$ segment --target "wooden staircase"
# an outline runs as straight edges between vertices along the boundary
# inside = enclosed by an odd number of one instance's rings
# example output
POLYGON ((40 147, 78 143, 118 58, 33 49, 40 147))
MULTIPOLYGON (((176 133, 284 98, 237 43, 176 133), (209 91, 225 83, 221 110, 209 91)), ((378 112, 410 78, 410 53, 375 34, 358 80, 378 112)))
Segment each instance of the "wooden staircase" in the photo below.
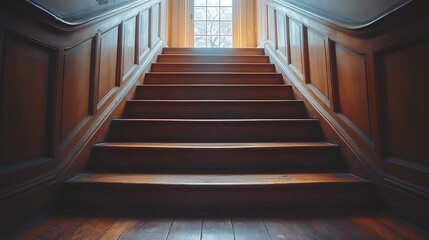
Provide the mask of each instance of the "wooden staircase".
POLYGON ((372 186, 370 182, 342 170, 338 146, 324 141, 318 120, 308 118, 303 101, 295 99, 291 86, 284 85, 281 74, 276 73, 275 67, 264 54, 264 49, 224 49, 166 48, 145 78, 145 83, 137 88, 135 99, 127 101, 125 115, 112 121, 109 136, 106 142, 95 145, 93 149, 91 168, 86 172, 67 180, 61 195, 64 202, 75 209, 81 207, 115 209, 191 210, 242 209, 255 210, 293 208, 357 207, 370 205, 372 201, 372 186))

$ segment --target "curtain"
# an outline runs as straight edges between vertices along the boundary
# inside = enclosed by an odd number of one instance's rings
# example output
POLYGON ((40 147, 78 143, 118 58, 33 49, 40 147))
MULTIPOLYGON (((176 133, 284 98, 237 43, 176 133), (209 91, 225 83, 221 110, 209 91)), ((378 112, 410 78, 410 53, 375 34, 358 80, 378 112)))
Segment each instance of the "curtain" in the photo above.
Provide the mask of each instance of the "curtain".
POLYGON ((233 47, 256 47, 256 11, 255 0, 233 0, 233 47))
POLYGON ((190 5, 192 1, 186 0, 169 0, 169 21, 168 19, 169 25, 169 35, 167 44, 171 47, 192 47, 190 38, 192 33, 189 31, 193 31, 193 27, 191 26, 190 15, 190 5))

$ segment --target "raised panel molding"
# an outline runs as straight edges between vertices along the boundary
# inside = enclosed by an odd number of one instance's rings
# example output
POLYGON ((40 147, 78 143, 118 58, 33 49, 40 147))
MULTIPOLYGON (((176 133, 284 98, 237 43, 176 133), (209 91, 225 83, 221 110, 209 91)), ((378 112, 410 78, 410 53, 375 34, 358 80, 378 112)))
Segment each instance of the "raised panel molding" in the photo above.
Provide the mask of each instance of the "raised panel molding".
POLYGON ((125 80, 135 66, 136 64, 136 30, 136 17, 133 17, 124 22, 123 30, 124 32, 123 37, 124 35, 123 46, 123 73, 122 80, 125 80))
POLYGON ((273 49, 277 49, 277 31, 276 22, 277 24, 276 17, 276 12, 274 8, 270 7, 268 7, 268 38, 267 42, 271 45, 273 49))
POLYGON ((65 52, 64 59, 64 76, 62 93, 63 97, 62 103, 61 132, 61 142, 64 142, 77 132, 82 125, 89 119, 91 110, 90 101, 92 54, 92 39, 89 39, 65 52))
POLYGON ((1 161, 0 166, 19 163, 33 159, 48 158, 52 158, 52 111, 53 106, 51 100, 53 88, 52 74, 53 56, 53 50, 45 47, 12 33, 7 33, 4 37, 2 62, 4 62, 1 74, 0 91, 1 95, 0 100, 0 157, 1 161))
POLYGON ((366 73, 366 60, 364 56, 344 47, 339 44, 335 44, 335 54, 333 54, 335 57, 335 83, 334 87, 335 91, 335 106, 334 110, 352 126, 358 133, 362 133, 368 139, 372 139, 370 121, 368 93, 368 87, 366 73))
POLYGON ((277 40, 278 46, 277 51, 280 55, 280 56, 284 58, 286 64, 290 64, 289 57, 289 51, 288 30, 288 26, 287 18, 285 14, 278 11, 276 12, 277 16, 276 18, 277 20, 277 25, 276 23, 277 30, 277 34, 278 42, 277 40))
POLYGON ((116 76, 117 76, 118 49, 119 35, 119 30, 117 26, 116 26, 101 35, 100 44, 100 53, 98 83, 98 87, 97 108, 99 108, 105 101, 114 91, 120 84, 116 76))
MULTIPOLYGON (((379 99, 381 114, 380 132, 381 140, 381 154, 384 159, 392 164, 424 172, 429 175, 429 163, 426 152, 427 148, 427 137, 429 133, 429 126, 427 121, 429 114, 427 105, 418 103, 427 102, 427 89, 429 89, 429 82, 425 80, 429 63, 429 38, 419 40, 402 44, 376 54, 378 93, 377 95, 379 99)), ((414 174, 408 177, 415 178, 414 174)), ((425 180, 424 185, 429 185, 425 180)))
POLYGON ((150 44, 151 48, 155 46, 159 40, 159 21, 160 17, 159 12, 160 14, 159 5, 160 4, 155 4, 157 5, 152 6, 150 10, 150 44))
POLYGON ((139 29, 140 38, 139 36, 140 41, 140 45, 139 50, 140 50, 139 54, 140 62, 144 56, 149 50, 149 39, 150 35, 149 20, 149 9, 147 9, 142 12, 141 11, 140 18, 141 18, 139 26, 140 30, 139 29))
POLYGON ((325 37, 314 31, 308 28, 307 33, 307 37, 308 41, 307 45, 308 49, 308 70, 309 76, 308 83, 315 87, 315 92, 329 106, 330 92, 330 84, 328 76, 328 63, 327 54, 328 50, 326 46, 327 46, 327 41, 325 37))
POLYGON ((0 199, 11 194, 29 179, 33 179, 49 169, 53 158, 53 110, 54 104, 52 100, 54 92, 54 81, 56 54, 57 50, 46 46, 32 39, 22 36, 17 33, 8 30, 2 32, 0 53, 1 59, 0 79, 0 176, 0 199))
POLYGON ((303 64, 303 51, 302 40, 303 36, 302 25, 295 20, 289 18, 289 34, 290 51, 291 65, 290 65, 300 79, 300 80, 304 80, 303 69, 304 71, 303 64))

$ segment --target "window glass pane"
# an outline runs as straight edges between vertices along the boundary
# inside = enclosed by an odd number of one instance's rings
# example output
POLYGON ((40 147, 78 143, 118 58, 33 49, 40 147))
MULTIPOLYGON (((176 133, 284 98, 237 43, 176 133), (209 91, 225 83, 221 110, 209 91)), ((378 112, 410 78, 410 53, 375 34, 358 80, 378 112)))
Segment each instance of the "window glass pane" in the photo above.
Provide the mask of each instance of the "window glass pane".
POLYGON ((219 10, 220 11, 219 7, 207 7, 207 20, 219 20, 220 14, 219 10))
POLYGON ((221 7, 220 10, 220 20, 232 20, 232 8, 230 7, 221 7))
POLYGON ((204 36, 195 36, 194 39, 194 46, 197 47, 204 47, 205 49, 206 45, 206 37, 204 36))
POLYGON ((220 4, 219 0, 207 0, 207 6, 219 6, 219 2, 220 4))
POLYGON ((232 0, 220 0, 220 6, 232 6, 232 0))
POLYGON ((226 22, 220 22, 220 35, 232 35, 232 22, 228 22, 230 21, 226 22))
POLYGON ((211 48, 216 47, 232 47, 232 0, 194 0, 194 47, 207 47, 211 48))
POLYGON ((215 48, 219 47, 219 36, 208 36, 207 39, 207 47, 210 48, 215 48))
POLYGON ((206 8, 204 7, 195 7, 194 10, 194 14, 195 16, 194 15, 195 20, 206 20, 206 8))
POLYGON ((195 21, 194 24, 194 34, 197 35, 205 35, 207 34, 206 27, 206 22, 204 21, 195 21))
POLYGON ((194 0, 194 6, 205 6, 206 4, 206 0, 194 0))
POLYGON ((228 36, 223 36, 219 37, 219 47, 225 48, 229 48, 232 47, 232 37, 228 36))
POLYGON ((207 22, 207 35, 218 35, 220 34, 219 31, 220 33, 219 24, 220 26, 219 22, 207 22))

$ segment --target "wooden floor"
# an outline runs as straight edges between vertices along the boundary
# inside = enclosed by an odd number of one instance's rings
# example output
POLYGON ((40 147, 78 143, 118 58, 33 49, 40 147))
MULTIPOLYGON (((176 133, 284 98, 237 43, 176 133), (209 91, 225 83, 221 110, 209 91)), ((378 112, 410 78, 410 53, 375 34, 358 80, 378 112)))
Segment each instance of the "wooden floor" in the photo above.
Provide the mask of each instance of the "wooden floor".
POLYGON ((360 214, 322 215, 314 214, 310 216, 289 214, 288 216, 274 217, 155 217, 146 218, 134 217, 102 217, 56 216, 40 219, 4 239, 44 239, 48 240, 67 239, 133 239, 164 240, 196 240, 200 239, 209 240, 237 240, 312 239, 401 239, 429 239, 429 233, 415 227, 399 219, 383 214, 360 214))

